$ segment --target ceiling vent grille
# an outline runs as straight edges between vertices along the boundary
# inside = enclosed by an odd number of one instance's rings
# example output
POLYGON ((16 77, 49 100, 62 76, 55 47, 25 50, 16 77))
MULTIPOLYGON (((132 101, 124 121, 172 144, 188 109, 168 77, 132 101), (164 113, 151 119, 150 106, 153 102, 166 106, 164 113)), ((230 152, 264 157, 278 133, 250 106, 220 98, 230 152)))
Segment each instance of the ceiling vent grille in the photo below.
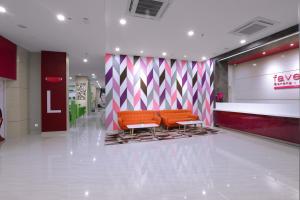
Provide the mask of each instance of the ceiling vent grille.
POLYGON ((230 32, 233 34, 241 36, 250 36, 268 28, 273 26, 279 22, 277 22, 264 18, 260 17, 258 17, 245 24, 240 26, 232 31, 230 32))
POLYGON ((161 18, 165 12, 170 3, 170 0, 129 0, 129 3, 128 10, 130 14, 131 15, 137 17, 141 17, 155 20, 161 18))

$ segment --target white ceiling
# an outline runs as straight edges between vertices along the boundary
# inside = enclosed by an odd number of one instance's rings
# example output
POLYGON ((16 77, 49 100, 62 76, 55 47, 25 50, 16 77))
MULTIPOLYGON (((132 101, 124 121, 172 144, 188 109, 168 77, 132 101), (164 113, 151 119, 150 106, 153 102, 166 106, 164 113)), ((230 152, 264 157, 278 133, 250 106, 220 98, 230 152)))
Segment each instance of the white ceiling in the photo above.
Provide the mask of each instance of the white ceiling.
POLYGON ((212 57, 241 46, 239 42, 241 37, 228 33, 240 25, 241 25, 258 16, 264 17, 279 22, 276 26, 246 39, 250 42, 297 24, 297 0, 174 0, 160 21, 154 21, 141 18, 130 17, 126 12, 128 0, 123 0, 1 0, 0 4, 8 9, 8 14, 0 15, 0 34, 31 51, 50 50, 68 52, 70 59, 70 75, 80 74, 85 75, 96 74, 102 85, 104 84, 104 52, 113 52, 116 46, 120 47, 120 53, 135 55, 139 55, 140 50, 144 50, 144 55, 151 56, 160 56, 163 51, 168 53, 167 57, 176 58, 183 58, 183 55, 187 55, 187 59, 200 60, 202 56, 212 57), (73 19, 63 23, 58 22, 55 17, 59 12, 73 19), (122 16, 127 19, 127 26, 121 26, 118 21, 122 16), (187 30, 195 30, 195 36, 190 39, 187 35, 187 30), (89 63, 83 63, 82 60, 85 56, 88 52, 89 63), (81 19, 85 17, 89 18, 89 24, 84 24, 81 19), (18 24, 26 25, 27 29, 17 28, 18 24), (203 32, 204 36, 200 37, 203 32))
POLYGON ((116 46, 120 47, 121 53, 132 54, 139 54, 140 50, 144 50, 144 55, 157 56, 161 56, 164 51, 168 53, 168 57, 175 58, 183 58, 186 54, 188 59, 200 60, 202 56, 213 57, 220 54, 241 46, 239 42, 242 38, 229 33, 234 29, 259 16, 280 22, 275 26, 249 38, 243 38, 250 42, 297 24, 297 0, 174 0, 167 10, 161 20, 157 21, 129 16, 126 12, 128 0, 109 0, 106 4, 107 19, 106 30, 107 31, 106 44, 107 51, 113 52, 116 46), (117 23, 121 17, 125 17, 128 21, 127 26, 123 27, 117 23), (187 33, 190 29, 195 31, 194 37, 188 38, 187 33), (204 37, 200 37, 203 32, 204 37))
POLYGON ((94 72, 99 80, 104 80, 104 73, 105 35, 105 22, 104 7, 105 0, 0 0, 0 5, 5 6, 9 14, 0 15, 0 34, 15 42, 17 44, 31 51, 39 51, 43 50, 58 51, 65 51, 69 53, 70 67, 70 75, 80 74, 89 76, 94 72), (56 16, 59 12, 73 19, 63 23, 56 20, 56 16), (89 24, 83 24, 83 17, 89 18, 89 24), (83 63, 83 59, 88 52, 88 63, 83 63), (28 27, 27 29, 22 29, 17 26, 19 23, 28 27))

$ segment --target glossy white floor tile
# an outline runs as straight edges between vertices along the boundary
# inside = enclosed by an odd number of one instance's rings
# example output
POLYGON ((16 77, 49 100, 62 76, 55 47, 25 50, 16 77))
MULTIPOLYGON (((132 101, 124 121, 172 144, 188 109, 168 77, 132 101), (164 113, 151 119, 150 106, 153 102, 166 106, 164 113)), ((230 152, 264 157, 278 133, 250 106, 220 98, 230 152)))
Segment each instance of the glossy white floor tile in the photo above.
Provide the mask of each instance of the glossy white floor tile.
POLYGON ((299 150, 295 147, 247 135, 225 131, 215 135, 208 135, 184 139, 108 146, 104 146, 103 141, 105 132, 102 128, 100 114, 81 119, 76 128, 71 129, 69 135, 65 137, 60 136, 56 137, 46 138, 39 135, 31 135, 17 141, 8 141, 0 146, 0 200, 74 200, 81 199, 114 200, 177 200, 181 199, 230 200, 294 200, 299 199, 299 150))

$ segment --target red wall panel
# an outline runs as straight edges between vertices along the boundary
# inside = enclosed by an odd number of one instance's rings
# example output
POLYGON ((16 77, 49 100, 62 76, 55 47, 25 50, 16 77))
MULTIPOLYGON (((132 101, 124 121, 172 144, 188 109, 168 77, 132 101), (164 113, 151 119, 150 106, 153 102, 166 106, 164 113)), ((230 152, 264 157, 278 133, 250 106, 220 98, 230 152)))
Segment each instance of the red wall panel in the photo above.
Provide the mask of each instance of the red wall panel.
POLYGON ((300 118, 279 117, 275 116, 259 115, 243 113, 231 112, 218 111, 214 111, 214 119, 216 125, 229 128, 247 132, 256 134, 272 138, 286 141, 294 143, 300 144, 300 118))
POLYGON ((63 52, 55 52, 43 51, 41 55, 41 78, 42 114, 42 132, 59 131, 67 131, 67 94, 66 96, 67 88, 67 83, 66 78, 67 74, 67 54, 63 52), (50 95, 46 93, 52 93, 50 95))
POLYGON ((1 36, 0 37, 0 77, 16 80, 17 67, 17 46, 13 43, 1 36))

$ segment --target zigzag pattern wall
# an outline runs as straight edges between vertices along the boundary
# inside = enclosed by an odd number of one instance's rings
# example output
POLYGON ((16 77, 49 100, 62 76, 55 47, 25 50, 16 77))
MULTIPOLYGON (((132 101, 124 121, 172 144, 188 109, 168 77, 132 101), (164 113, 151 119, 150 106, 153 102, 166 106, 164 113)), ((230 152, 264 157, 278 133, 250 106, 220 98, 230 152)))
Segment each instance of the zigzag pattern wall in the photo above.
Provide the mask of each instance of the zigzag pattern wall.
POLYGON ((152 110, 175 109, 190 109, 208 126, 212 125, 213 120, 212 115, 213 102, 214 98, 213 91, 213 85, 214 81, 213 72, 214 68, 213 64, 210 60, 203 62, 190 61, 170 59, 147 57, 119 55, 106 54, 105 59, 106 99, 107 107, 106 105, 105 123, 108 130, 119 130, 117 116, 117 112, 125 110, 152 110))

